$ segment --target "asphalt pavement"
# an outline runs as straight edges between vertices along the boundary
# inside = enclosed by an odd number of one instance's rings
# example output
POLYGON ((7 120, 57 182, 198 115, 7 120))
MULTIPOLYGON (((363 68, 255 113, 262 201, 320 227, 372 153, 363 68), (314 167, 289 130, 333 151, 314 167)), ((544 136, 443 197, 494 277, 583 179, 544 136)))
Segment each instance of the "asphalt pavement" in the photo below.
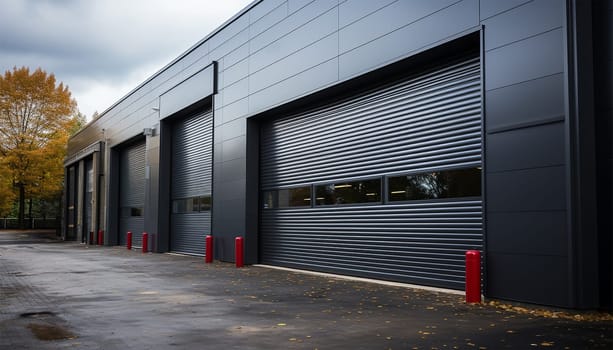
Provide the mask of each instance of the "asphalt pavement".
POLYGON ((395 286, 390 286, 253 266, 238 269, 228 263, 205 264, 202 258, 167 254, 145 254, 120 247, 101 247, 59 241, 53 232, 0 231, 0 349, 337 349, 613 349, 613 322, 610 314, 551 309, 496 301, 478 305, 466 305, 460 295, 395 286))

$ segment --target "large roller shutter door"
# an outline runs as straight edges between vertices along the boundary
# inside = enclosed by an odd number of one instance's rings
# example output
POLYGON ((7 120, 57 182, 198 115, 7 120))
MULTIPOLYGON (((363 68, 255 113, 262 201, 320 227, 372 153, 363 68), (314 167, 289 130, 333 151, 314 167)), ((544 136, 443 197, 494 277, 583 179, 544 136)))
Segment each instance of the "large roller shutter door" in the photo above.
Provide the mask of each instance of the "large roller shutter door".
POLYGON ((277 119, 261 126, 260 173, 262 203, 261 216, 261 259, 263 263, 452 288, 464 288, 464 254, 466 249, 482 249, 481 153, 482 145, 480 67, 478 58, 471 58, 355 97, 310 111, 277 119), (335 204, 328 199, 344 190, 359 193, 362 199, 357 200, 349 195, 336 197, 336 201, 355 204, 335 204), (439 189, 427 182, 434 179, 437 184, 446 184, 439 189), (298 195, 298 200, 290 200, 292 193, 298 195), (471 182, 467 190, 463 182, 471 182))
POLYGON ((120 205, 120 235, 120 245, 126 245, 126 233, 129 231, 133 233, 132 245, 139 248, 142 244, 142 233, 144 230, 144 216, 145 182, 145 141, 124 148, 120 154, 120 167, 119 171, 120 177, 119 201, 120 205))
POLYGON ((205 255, 205 236, 211 232, 211 216, 210 212, 212 180, 212 111, 207 112, 179 121, 174 125, 173 134, 172 177, 172 204, 171 227, 171 251, 197 255, 205 255))

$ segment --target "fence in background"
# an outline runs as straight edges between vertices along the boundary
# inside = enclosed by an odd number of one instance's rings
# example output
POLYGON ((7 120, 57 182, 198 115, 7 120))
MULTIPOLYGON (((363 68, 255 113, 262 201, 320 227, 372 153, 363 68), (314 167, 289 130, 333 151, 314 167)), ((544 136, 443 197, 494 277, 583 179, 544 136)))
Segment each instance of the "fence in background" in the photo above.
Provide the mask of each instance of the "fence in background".
MULTIPOLYGON (((30 219, 26 218, 26 229, 58 229, 60 226, 60 220, 57 218, 32 218, 30 219)), ((17 218, 0 218, 0 229, 18 229, 19 227, 17 218)))

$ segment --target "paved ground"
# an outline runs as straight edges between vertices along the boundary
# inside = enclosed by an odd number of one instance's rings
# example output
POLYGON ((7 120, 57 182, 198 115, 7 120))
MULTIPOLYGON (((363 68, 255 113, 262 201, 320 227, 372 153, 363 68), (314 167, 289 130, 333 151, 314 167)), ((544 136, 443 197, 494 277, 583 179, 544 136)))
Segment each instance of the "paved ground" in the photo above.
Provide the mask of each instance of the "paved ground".
POLYGON ((331 349, 529 349, 538 348, 561 349, 613 349, 613 323, 609 321, 581 321, 538 316, 510 311, 491 305, 472 306, 463 304, 460 296, 307 275, 258 267, 236 269, 230 264, 218 263, 205 265, 201 259, 163 254, 143 254, 116 247, 95 247, 57 241, 51 233, 0 232, 0 349, 331 349))

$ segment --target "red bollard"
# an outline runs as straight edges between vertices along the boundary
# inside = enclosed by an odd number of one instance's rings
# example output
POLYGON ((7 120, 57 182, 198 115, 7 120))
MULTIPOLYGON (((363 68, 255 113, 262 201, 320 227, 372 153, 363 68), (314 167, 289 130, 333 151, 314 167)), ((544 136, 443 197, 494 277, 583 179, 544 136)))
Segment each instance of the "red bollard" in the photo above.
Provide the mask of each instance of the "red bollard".
POLYGON ((466 299, 466 303, 481 303, 481 263, 480 252, 476 250, 470 250, 465 253, 466 261, 466 282, 465 287, 466 299))
POLYGON ((241 237, 236 237, 235 240, 235 252, 236 258, 235 256, 236 263, 236 267, 239 268, 243 267, 243 254, 244 256, 243 247, 243 238, 241 237))
POLYGON ((205 263, 212 263, 213 261, 213 238, 211 235, 207 235, 206 237, 205 250, 205 263))
POLYGON ((147 253, 148 251, 148 234, 147 232, 143 232, 142 235, 142 253, 147 253))
POLYGON ((132 232, 130 231, 127 232, 126 245, 127 249, 130 250, 132 249, 132 232))
POLYGON ((93 238, 94 232, 92 231, 90 231, 89 236, 89 245, 93 245, 94 244, 94 240, 93 238))
POLYGON ((99 230, 98 233, 98 245, 104 245, 104 232, 103 230, 99 230))

